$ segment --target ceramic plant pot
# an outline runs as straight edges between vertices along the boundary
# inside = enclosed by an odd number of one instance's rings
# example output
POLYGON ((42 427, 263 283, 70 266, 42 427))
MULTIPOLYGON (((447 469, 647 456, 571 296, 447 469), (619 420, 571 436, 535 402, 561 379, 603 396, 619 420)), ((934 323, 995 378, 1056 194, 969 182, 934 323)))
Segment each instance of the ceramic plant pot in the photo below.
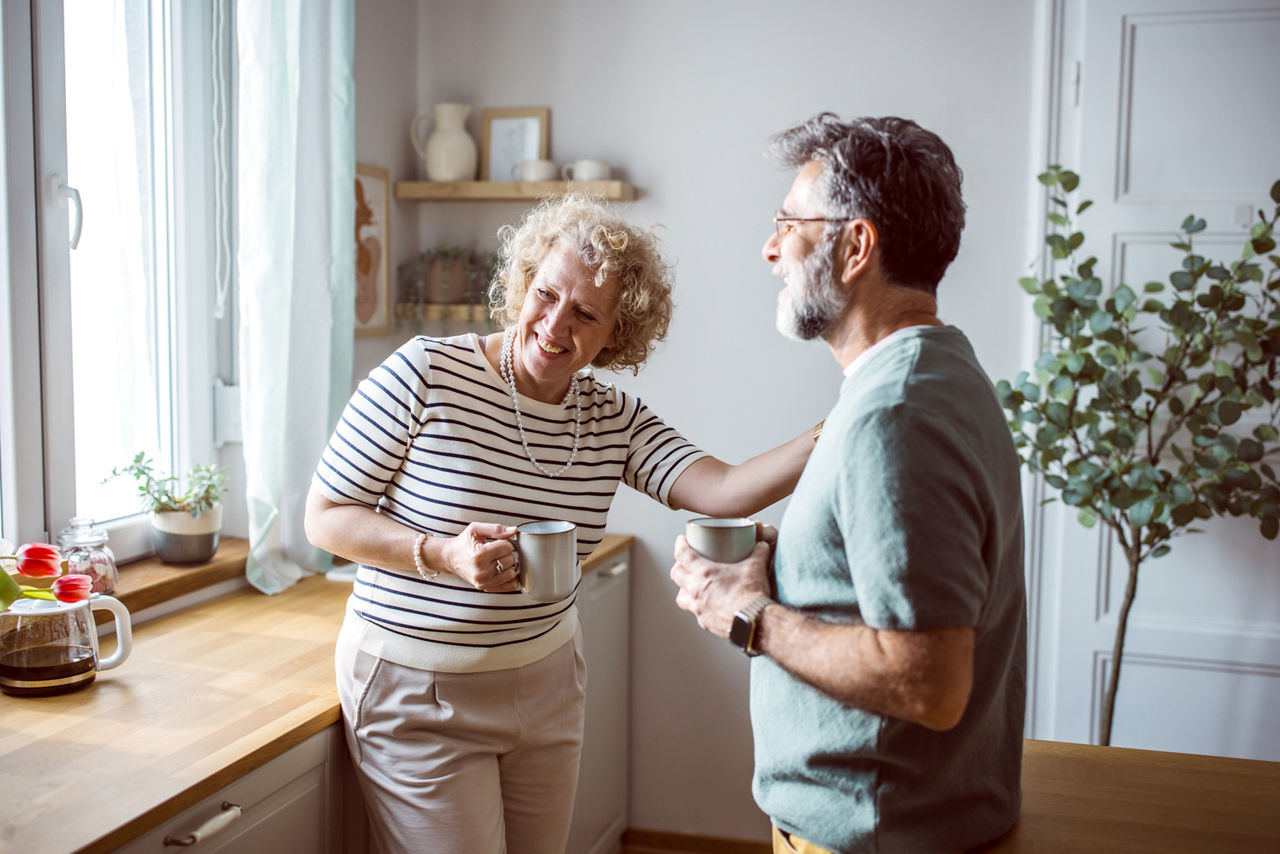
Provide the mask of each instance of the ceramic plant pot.
POLYGON ((151 512, 150 516, 152 540, 157 556, 166 564, 185 564, 202 563, 211 559, 217 549, 222 520, 222 505, 218 504, 197 518, 184 511, 151 512))

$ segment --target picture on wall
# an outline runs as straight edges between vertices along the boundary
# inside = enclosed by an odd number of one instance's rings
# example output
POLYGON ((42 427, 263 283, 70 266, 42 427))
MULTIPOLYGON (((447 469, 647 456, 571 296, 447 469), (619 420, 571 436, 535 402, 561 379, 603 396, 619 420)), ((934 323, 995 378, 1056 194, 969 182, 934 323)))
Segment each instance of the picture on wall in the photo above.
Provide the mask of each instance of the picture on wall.
POLYGON ((482 111, 482 136, 481 181, 513 181, 512 170, 526 160, 547 159, 549 150, 549 108, 508 108, 486 109, 482 111))
POLYGON ((365 164, 357 164, 355 186, 356 291, 355 296, 355 336, 377 336, 390 334, 389 252, 389 207, 390 183, 388 170, 365 164))

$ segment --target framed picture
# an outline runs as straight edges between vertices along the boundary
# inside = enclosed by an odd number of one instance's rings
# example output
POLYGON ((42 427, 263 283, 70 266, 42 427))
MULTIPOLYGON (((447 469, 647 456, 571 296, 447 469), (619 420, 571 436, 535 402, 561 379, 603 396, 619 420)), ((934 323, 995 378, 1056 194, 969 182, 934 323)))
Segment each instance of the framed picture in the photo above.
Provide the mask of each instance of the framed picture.
POLYGON ((513 108, 483 109, 482 114, 482 146, 480 179, 486 181, 512 181, 511 169, 526 160, 547 158, 549 150, 549 108, 513 108))
POLYGON ((389 282, 389 209, 390 183, 388 170, 364 164, 357 164, 355 186, 355 231, 356 253, 355 336, 376 336, 389 334, 391 313, 389 282))

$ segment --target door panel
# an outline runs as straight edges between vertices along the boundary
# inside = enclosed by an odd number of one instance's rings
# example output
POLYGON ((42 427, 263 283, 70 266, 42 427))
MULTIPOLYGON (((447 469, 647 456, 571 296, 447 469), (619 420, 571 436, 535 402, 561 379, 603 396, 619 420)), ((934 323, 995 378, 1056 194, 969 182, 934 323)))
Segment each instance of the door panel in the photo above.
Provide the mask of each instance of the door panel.
MULTIPOLYGON (((1182 259, 1169 245, 1190 212, 1208 220, 1209 229, 1194 238, 1198 253, 1228 261, 1238 257, 1249 225, 1280 172, 1274 141, 1280 133, 1280 114, 1273 105, 1275 81, 1280 77, 1280 3, 1270 0, 1240 0, 1227 9, 1214 0, 1063 0, 1055 38, 1061 46, 1058 157, 1082 175, 1081 196, 1096 203, 1078 224, 1109 285, 1165 281, 1182 259)), ((1280 544, 1262 539, 1253 520, 1226 519, 1202 525, 1206 532, 1178 538, 1170 555, 1144 564, 1129 625, 1112 741, 1115 745, 1280 760, 1280 738, 1265 712, 1280 701, 1280 544)), ((1032 529, 1042 532, 1029 569, 1040 588, 1032 728, 1035 737, 1075 741, 1096 741, 1115 628, 1128 571, 1122 555, 1103 530, 1079 527, 1074 512, 1057 503, 1036 509, 1032 529)))

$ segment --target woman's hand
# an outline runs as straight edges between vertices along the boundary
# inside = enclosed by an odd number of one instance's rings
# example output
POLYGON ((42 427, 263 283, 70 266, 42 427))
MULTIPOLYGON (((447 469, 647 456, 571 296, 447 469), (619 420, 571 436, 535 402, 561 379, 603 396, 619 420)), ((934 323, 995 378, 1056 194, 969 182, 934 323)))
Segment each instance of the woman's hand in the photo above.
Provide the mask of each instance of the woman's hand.
POLYGON ((513 592, 519 590, 518 556, 512 539, 518 530, 514 527, 491 523, 472 522, 457 536, 445 540, 442 551, 450 572, 483 592, 513 592))

